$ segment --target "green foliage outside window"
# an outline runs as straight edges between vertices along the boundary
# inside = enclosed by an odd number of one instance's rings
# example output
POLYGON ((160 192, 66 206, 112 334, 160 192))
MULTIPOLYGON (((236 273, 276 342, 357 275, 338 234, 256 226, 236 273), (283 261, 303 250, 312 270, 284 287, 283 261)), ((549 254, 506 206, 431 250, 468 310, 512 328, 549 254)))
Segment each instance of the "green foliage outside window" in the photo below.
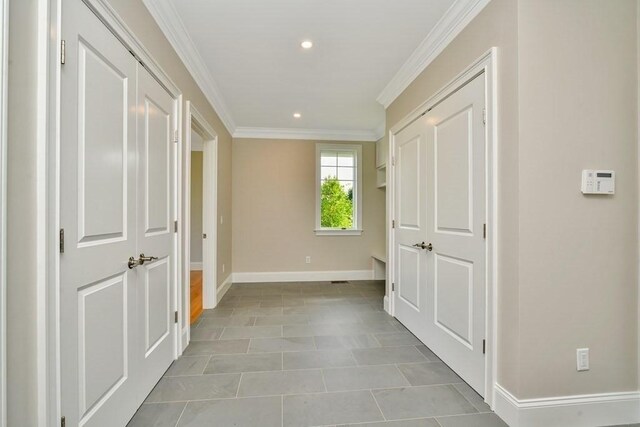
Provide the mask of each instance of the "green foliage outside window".
POLYGON ((336 177, 329 177, 322 182, 321 189, 321 227, 326 228, 334 228, 349 229, 353 227, 353 191, 351 188, 347 193, 336 177))

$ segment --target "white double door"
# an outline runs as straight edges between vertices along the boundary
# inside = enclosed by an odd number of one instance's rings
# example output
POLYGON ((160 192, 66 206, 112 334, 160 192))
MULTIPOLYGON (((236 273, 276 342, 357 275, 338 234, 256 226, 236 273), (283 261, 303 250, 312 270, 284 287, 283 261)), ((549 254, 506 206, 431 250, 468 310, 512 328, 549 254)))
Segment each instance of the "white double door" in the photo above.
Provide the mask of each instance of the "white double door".
POLYGON ((486 244, 484 232, 486 214, 485 185, 485 127, 483 121, 485 102, 485 75, 481 74, 445 99, 411 124, 395 135, 394 200, 395 237, 394 242, 394 308, 396 317, 460 376, 483 396, 485 387, 485 362, 484 353, 486 297, 486 244))
POLYGON ((61 408, 67 426, 125 426, 174 358, 175 329, 173 312, 174 306, 174 167, 175 149, 172 136, 175 128, 176 102, 87 7, 81 0, 63 0, 62 32, 66 45, 66 60, 61 70, 60 222, 64 230, 64 249, 60 256, 60 320, 61 408), (129 269, 129 257, 139 258, 142 253, 155 259, 129 269))

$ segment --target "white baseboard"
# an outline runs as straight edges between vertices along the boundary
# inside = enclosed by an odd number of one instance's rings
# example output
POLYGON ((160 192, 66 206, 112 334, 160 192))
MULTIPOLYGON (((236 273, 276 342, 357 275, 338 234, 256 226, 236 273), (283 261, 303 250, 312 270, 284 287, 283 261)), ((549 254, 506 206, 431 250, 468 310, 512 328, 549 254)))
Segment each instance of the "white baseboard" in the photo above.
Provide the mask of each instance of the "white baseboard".
POLYGON ((217 289, 217 302, 219 302, 230 288, 233 282, 233 274, 229 274, 222 284, 219 285, 217 289))
POLYGON ((191 262, 190 265, 190 270, 193 271, 202 271, 203 269, 203 262, 191 262))
POLYGON ((182 331, 181 337, 182 341, 182 349, 184 353, 184 350, 188 345, 190 341, 190 325, 187 325, 182 331))
POLYGON ((383 299, 383 307, 384 311, 390 314, 389 297, 385 295, 383 299))
POLYGON ((495 392, 494 411, 511 427, 594 427, 599 426, 632 424, 640 422, 640 392, 629 392, 594 394, 547 398, 525 399, 519 400, 501 386, 496 383, 495 392))
POLYGON ((373 280, 373 270, 355 270, 351 271, 310 271, 288 272, 247 272, 233 273, 233 283, 239 283, 268 282, 315 281, 352 280, 373 280))

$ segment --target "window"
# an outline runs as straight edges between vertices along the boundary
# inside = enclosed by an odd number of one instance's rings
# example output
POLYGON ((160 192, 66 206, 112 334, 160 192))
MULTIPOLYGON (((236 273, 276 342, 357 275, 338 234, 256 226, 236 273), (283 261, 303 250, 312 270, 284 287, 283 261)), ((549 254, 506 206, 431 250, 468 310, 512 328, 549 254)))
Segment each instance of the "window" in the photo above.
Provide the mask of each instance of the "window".
POLYGON ((362 231, 361 226, 361 208, 362 204, 361 177, 361 167, 362 147, 358 145, 332 144, 316 144, 316 224, 315 231, 317 235, 360 235, 362 231))

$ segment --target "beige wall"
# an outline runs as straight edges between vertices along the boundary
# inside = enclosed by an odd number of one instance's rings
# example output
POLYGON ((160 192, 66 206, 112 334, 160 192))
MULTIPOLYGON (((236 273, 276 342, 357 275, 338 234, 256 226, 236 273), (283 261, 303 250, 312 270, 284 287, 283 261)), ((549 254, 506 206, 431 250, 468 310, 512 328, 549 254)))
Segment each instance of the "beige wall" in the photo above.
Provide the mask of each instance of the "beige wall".
POLYGON ((636 0, 605 2, 598 0, 520 0, 519 5, 519 61, 520 159, 519 163, 520 235, 520 323, 521 397, 529 397, 637 390, 638 211, 636 17, 636 0), (616 196, 583 196, 580 190, 580 170, 590 168, 616 170, 616 196), (590 347, 591 371, 580 373, 576 371, 575 350, 579 347, 590 347))
POLYGON ((359 236, 316 236, 314 232, 315 224, 315 173, 315 141, 236 139, 233 144, 233 210, 234 214, 233 235, 233 272, 261 272, 371 270, 371 253, 384 253, 384 235, 385 193, 375 186, 375 143, 363 143, 363 234, 359 236), (311 264, 305 264, 305 256, 312 256, 311 264))
POLYGON ((501 355, 498 372, 499 381, 511 391, 518 394, 518 334, 519 326, 518 251, 519 209, 518 196, 518 109, 517 92, 518 68, 517 35, 517 2, 513 0, 493 0, 443 52, 387 109, 386 120, 389 129, 436 92, 492 47, 499 48, 498 72, 500 76, 498 102, 500 113, 500 123, 498 128, 500 173, 498 178, 500 183, 499 197, 500 203, 498 212, 500 219, 499 255, 501 263, 499 271, 499 291, 500 299, 499 322, 502 326, 499 332, 499 354, 501 355))
MULTIPOLYGON (((203 229, 203 151, 191 151, 191 206, 190 260, 192 264, 193 262, 201 263, 203 260, 203 241, 202 237, 203 229)), ((198 135, 193 132, 192 135, 198 135)))
POLYGON ((11 0, 9 6, 9 50, 7 180, 7 369, 7 426, 37 426, 36 394, 37 380, 36 357, 36 274, 35 263, 24 260, 36 260, 36 238, 35 231, 36 209, 35 165, 36 151, 36 80, 37 60, 36 55, 37 5, 35 0, 11 0))
MULTIPOLYGON (((9 69, 8 183, 7 282, 7 339, 8 425, 26 427, 37 426, 37 416, 36 313, 36 271, 34 263, 24 261, 36 259, 36 147, 37 21, 37 0, 10 0, 9 69)), ((108 0, 111 4, 181 90, 185 101, 190 100, 218 133, 218 209, 225 222, 218 228, 218 283, 222 283, 230 272, 222 273, 221 264, 231 265, 231 137, 206 99, 140 0, 108 0)))
POLYGON ((387 127, 391 127, 491 47, 498 46, 499 170, 499 343, 498 382, 519 398, 528 398, 638 390, 638 206, 637 13, 635 0, 608 2, 593 0, 493 0, 387 110, 387 127), (586 168, 614 168, 617 173, 617 193, 614 197, 584 196, 580 193, 580 171, 586 168), (575 351, 578 346, 591 348, 591 371, 577 373, 575 351))

